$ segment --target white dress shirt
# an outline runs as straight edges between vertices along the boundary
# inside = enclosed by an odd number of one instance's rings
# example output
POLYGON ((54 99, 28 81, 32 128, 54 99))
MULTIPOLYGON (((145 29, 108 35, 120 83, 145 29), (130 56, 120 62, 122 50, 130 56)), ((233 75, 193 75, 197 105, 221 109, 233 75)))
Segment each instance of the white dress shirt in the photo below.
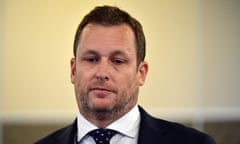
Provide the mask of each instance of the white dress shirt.
MULTIPOLYGON (((106 127, 109 129, 111 129, 119 132, 111 138, 110 143, 111 144, 137 144, 139 127, 140 123, 140 113, 137 105, 133 108, 127 113, 119 119, 114 122, 108 126, 106 127)), ((95 144, 95 142, 92 137, 87 135, 87 133, 95 129, 98 129, 98 127, 88 121, 79 113, 77 119, 78 132, 77 137, 78 142, 81 142, 78 144, 95 144)))

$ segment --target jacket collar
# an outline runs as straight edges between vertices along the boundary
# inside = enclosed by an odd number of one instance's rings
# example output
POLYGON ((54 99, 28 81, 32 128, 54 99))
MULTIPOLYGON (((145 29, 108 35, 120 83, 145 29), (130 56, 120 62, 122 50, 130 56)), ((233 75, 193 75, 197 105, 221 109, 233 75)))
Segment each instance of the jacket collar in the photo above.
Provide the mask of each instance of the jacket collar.
MULTIPOLYGON (((151 116, 140 106, 139 105, 140 116, 141 118, 139 132, 138 140, 138 144, 158 144, 158 141, 155 140, 159 139, 160 134, 161 136, 167 129, 167 128, 164 124, 164 122, 158 122, 162 120, 160 120, 155 118, 151 116)), ((69 126, 61 133, 55 138, 53 144, 55 143, 60 144, 77 144, 77 120, 76 118, 72 125, 69 126)))
POLYGON ((165 122, 159 122, 162 121, 151 116, 140 106, 139 105, 139 109, 141 117, 140 127, 139 131, 138 144, 152 144, 159 143, 159 142, 155 140, 158 140, 159 138, 159 136, 163 134, 167 129, 167 128, 163 123, 165 122))

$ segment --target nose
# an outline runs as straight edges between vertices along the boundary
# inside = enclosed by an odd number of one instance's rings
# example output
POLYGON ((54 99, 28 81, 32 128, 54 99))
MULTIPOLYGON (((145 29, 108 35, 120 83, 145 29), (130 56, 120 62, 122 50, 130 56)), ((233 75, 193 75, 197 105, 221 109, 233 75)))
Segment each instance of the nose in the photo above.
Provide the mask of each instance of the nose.
POLYGON ((98 63, 96 73, 96 79, 97 79, 101 81, 108 81, 109 79, 109 69, 110 67, 107 61, 106 60, 102 60, 98 63))

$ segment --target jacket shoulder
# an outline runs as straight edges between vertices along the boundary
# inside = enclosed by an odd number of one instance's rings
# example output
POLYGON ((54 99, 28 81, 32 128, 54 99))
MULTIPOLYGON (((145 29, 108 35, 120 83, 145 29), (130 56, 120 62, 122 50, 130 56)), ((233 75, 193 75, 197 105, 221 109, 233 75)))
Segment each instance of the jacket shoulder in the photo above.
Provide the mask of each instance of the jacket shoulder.
POLYGON ((149 138, 147 139, 152 139, 151 143, 156 143, 157 140, 159 140, 163 143, 176 144, 180 143, 189 144, 215 144, 214 140, 208 135, 207 134, 193 128, 187 127, 181 124, 174 122, 172 122, 153 117, 146 112, 140 107, 141 118, 140 129, 139 138, 140 140, 145 141, 144 139, 149 138))
POLYGON ((174 137, 179 141, 184 141, 185 143, 204 144, 215 144, 214 139, 213 141, 212 137, 205 133, 196 129, 189 127, 187 127, 181 124, 173 122, 165 121, 166 127, 167 125, 167 129, 166 133, 169 133, 165 136, 169 136, 168 138, 170 139, 174 137))
POLYGON ((74 124, 69 125, 54 132, 41 139, 34 143, 35 144, 61 144, 72 143, 74 142, 74 138, 76 134, 76 127, 77 127, 75 123, 77 122, 74 122, 74 124))

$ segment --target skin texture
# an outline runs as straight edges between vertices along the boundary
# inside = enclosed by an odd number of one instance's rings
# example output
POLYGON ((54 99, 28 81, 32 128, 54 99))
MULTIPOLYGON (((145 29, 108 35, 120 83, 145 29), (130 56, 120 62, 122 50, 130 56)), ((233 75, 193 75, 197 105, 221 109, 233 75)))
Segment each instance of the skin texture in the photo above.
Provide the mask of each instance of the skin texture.
POLYGON ((143 61, 137 66, 135 37, 133 31, 127 24, 123 24, 110 26, 105 26, 103 25, 90 23, 86 25, 81 35, 78 45, 76 57, 71 59, 71 81, 74 86, 77 101, 80 113, 88 120, 100 128, 104 128, 125 114, 137 104, 138 94, 139 87, 143 85, 148 71, 148 64, 143 61))

